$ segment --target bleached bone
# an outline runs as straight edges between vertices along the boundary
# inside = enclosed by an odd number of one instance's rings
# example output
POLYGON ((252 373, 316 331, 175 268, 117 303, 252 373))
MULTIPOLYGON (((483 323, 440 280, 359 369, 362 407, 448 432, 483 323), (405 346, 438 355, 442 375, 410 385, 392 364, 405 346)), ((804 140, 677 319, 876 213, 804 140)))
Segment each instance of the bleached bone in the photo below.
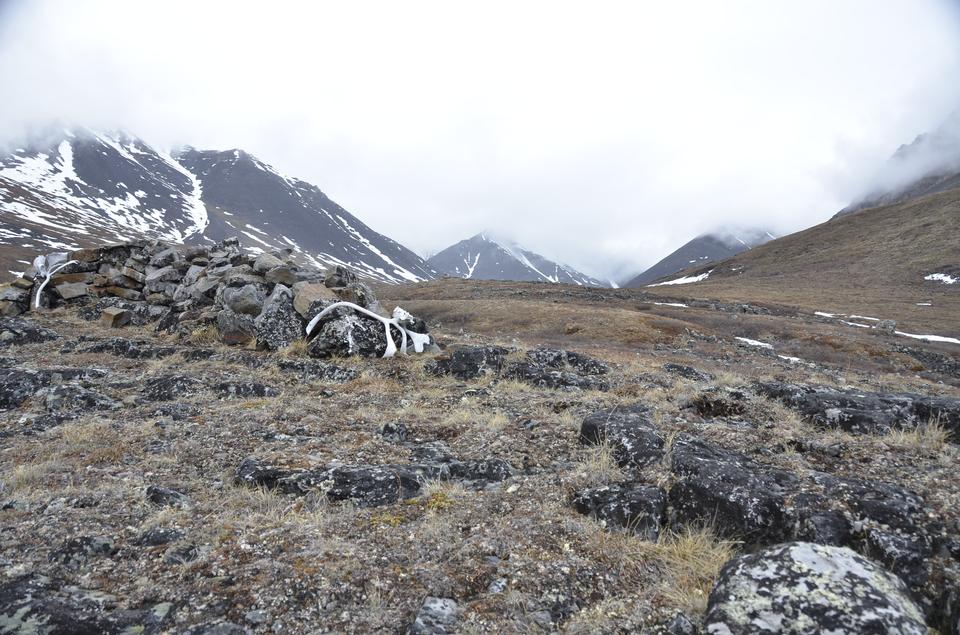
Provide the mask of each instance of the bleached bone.
POLYGON ((311 320, 306 328, 306 336, 309 337, 321 319, 335 309, 341 307, 347 307, 380 321, 384 325, 387 346, 383 358, 393 357, 398 351, 390 330, 391 326, 399 330, 401 334, 401 344, 399 351, 403 354, 407 354, 407 338, 409 337, 415 353, 422 353, 425 347, 430 341, 430 335, 417 333, 409 330, 400 325, 400 321, 413 316, 398 306, 394 309, 392 318, 385 318, 367 309, 350 302, 337 302, 324 309, 311 320))
POLYGON ((37 289, 34 302, 34 308, 39 308, 42 291, 56 272, 78 261, 72 260, 65 260, 70 256, 65 252, 57 252, 46 255, 40 255, 35 258, 33 262, 33 266, 37 272, 37 276, 44 276, 44 279, 37 289))

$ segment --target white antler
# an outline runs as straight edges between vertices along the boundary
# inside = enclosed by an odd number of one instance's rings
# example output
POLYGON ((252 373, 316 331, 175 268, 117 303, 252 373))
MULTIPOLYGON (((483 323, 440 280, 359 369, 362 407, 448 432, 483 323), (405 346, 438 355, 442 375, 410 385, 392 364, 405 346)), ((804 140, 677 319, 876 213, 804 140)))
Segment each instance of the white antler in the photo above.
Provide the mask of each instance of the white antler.
POLYGON ((400 325, 400 321, 411 317, 409 313, 398 307, 394 310, 392 318, 385 318, 365 308, 350 302, 337 302, 327 307, 313 318, 306 327, 306 336, 309 337, 320 320, 334 309, 345 306, 379 321, 384 325, 386 338, 386 350, 382 358, 388 358, 394 356, 398 350, 390 331, 391 326, 399 330, 402 338, 399 351, 403 354, 407 354, 407 338, 409 337, 415 352, 422 353, 425 347, 430 341, 430 335, 418 333, 409 330, 400 325))
POLYGON ((33 266, 37 270, 37 274, 46 277, 37 289, 34 302, 34 308, 39 308, 42 292, 54 274, 67 266, 76 262, 75 260, 66 260, 68 254, 64 252, 58 252, 47 255, 41 255, 36 257, 33 262, 33 266))

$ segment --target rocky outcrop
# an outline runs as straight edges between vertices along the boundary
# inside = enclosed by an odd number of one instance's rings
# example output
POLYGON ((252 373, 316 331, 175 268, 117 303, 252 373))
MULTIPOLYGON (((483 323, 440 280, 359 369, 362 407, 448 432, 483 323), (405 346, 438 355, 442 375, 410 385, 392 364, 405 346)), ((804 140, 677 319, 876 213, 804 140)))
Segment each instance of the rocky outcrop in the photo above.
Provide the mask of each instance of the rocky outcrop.
POLYGON ((609 371, 609 366, 603 362, 581 353, 552 349, 537 349, 527 352, 523 360, 508 364, 507 357, 511 352, 506 348, 494 346, 478 346, 474 347, 460 347, 437 357, 426 369, 434 375, 449 375, 462 380, 472 380, 486 376, 513 379, 539 387, 567 391, 590 390, 607 390, 610 384, 601 377, 609 371))
POLYGON ((871 434, 882 434, 896 428, 910 429, 929 422, 937 422, 953 432, 954 442, 960 442, 960 399, 901 393, 876 393, 856 391, 842 391, 813 386, 770 382, 757 384, 757 392, 771 398, 778 399, 818 425, 842 429, 852 433, 871 434))
POLYGON ((921 610, 912 600, 906 587, 900 579, 849 549, 797 542, 780 545, 734 559, 724 567, 710 597, 705 623, 707 633, 716 635, 735 634, 877 633, 891 633, 924 635, 928 632, 921 610))

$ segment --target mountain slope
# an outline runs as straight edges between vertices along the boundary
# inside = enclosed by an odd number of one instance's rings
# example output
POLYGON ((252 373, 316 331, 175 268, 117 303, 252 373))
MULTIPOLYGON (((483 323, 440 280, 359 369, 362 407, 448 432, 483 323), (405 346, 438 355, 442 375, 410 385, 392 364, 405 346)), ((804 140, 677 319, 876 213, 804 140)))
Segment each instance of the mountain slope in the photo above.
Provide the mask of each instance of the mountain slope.
POLYGON ((32 252, 74 248, 146 238, 175 242, 210 242, 235 234, 247 248, 255 252, 287 248, 316 266, 347 265, 362 275, 385 282, 415 281, 434 277, 434 272, 418 255, 370 229, 311 184, 285 176, 249 154, 240 151, 214 152, 185 148, 172 157, 127 134, 104 134, 82 129, 60 131, 44 139, 0 156, 0 267, 20 271, 32 252))
POLYGON ((846 215, 866 208, 899 203, 919 197, 960 187, 960 111, 957 111, 933 132, 920 135, 910 144, 902 145, 892 156, 877 179, 882 185, 861 199, 838 212, 836 216, 846 215))
POLYGON ((611 286, 596 279, 513 244, 503 243, 494 240, 483 232, 447 248, 428 259, 428 263, 435 269, 445 275, 470 279, 528 281, 540 281, 592 286, 611 286))
POLYGON ((934 273, 960 275, 960 188, 892 205, 874 208, 836 218, 803 231, 774 240, 714 265, 709 276, 702 281, 677 287, 658 287, 658 293, 711 298, 741 302, 760 301, 798 306, 805 310, 860 315, 903 322, 903 331, 960 337, 960 285, 924 279, 934 273))
POLYGON ((641 287, 686 269, 719 261, 747 250, 775 238, 773 234, 764 230, 752 230, 733 232, 704 234, 688 242, 643 272, 632 278, 621 286, 627 287, 641 287))

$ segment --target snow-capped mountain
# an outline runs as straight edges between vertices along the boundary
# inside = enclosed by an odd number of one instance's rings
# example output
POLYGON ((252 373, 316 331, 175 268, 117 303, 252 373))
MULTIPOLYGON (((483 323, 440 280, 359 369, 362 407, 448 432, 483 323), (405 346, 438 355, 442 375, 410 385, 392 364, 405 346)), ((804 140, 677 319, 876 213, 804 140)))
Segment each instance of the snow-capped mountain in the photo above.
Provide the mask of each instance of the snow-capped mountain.
POLYGON ((640 287, 645 286, 659 279, 687 269, 704 265, 726 259, 777 237, 770 232, 760 229, 708 233, 694 238, 649 268, 626 282, 623 287, 640 287))
POLYGON ((298 257, 318 266, 346 265, 366 277, 387 282, 411 282, 435 277, 435 273, 423 259, 389 238, 375 232, 330 199, 317 186, 287 176, 242 150, 201 151, 188 147, 171 154, 154 149, 140 139, 124 133, 106 134, 81 129, 64 131, 0 155, 0 266, 16 271, 37 252, 129 241, 138 238, 154 238, 174 242, 209 242, 236 235, 248 250, 257 252, 289 247, 298 257))
POLYGON ((586 275, 570 267, 552 261, 512 243, 496 241, 484 232, 446 248, 428 259, 428 263, 441 274, 468 279, 527 281, 539 281, 594 286, 611 286, 606 283, 586 275))

